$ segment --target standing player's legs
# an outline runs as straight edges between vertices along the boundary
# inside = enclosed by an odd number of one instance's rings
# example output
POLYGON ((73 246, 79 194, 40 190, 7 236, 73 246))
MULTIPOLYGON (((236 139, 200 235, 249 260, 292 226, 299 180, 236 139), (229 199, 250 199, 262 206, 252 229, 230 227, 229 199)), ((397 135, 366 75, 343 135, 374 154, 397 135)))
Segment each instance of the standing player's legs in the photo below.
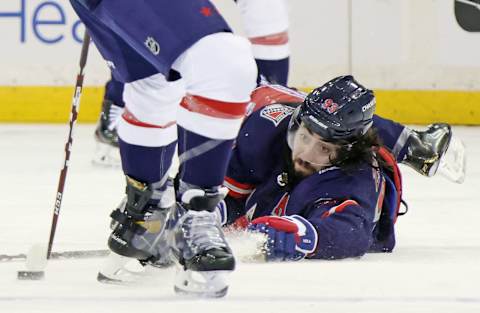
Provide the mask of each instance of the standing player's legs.
MULTIPOLYGON (((123 170, 126 176, 126 199, 122 206, 111 214, 113 221, 113 231, 109 239, 109 247, 116 255, 155 262, 164 262, 168 258, 169 248, 165 241, 159 240, 165 236, 165 223, 169 210, 175 203, 173 188, 168 182, 168 172, 175 149, 177 134, 175 120, 176 108, 184 93, 181 81, 168 82, 163 75, 140 55, 122 38, 115 33, 79 1, 71 0, 72 6, 86 26, 99 51, 108 62, 116 79, 127 83, 124 90, 127 111, 119 122, 119 139, 123 170), (160 241, 164 244, 155 244, 160 241)), ((116 279, 118 272, 117 268, 99 273, 99 280, 116 279)))
POLYGON ((94 134, 96 142, 96 150, 92 162, 94 165, 107 166, 112 166, 116 167, 120 165, 120 158, 118 150, 118 141, 117 126, 123 112, 124 106, 125 105, 123 99, 124 83, 117 80, 112 76, 105 86, 105 93, 102 102, 100 114, 94 134))
POLYGON ((236 0, 241 14, 246 34, 252 44, 253 52, 258 68, 259 76, 262 76, 269 81, 277 84, 286 85, 288 81, 289 63, 290 50, 289 45, 288 29, 289 25, 287 5, 285 0, 236 0))
POLYGON ((177 195, 181 201, 177 211, 181 217, 176 226, 172 248, 175 255, 185 270, 177 276, 176 291, 202 294, 206 292, 213 296, 223 296, 227 289, 220 276, 211 275, 212 272, 233 270, 235 265, 232 253, 225 240, 215 213, 216 207, 226 194, 221 187, 223 183, 233 144, 245 114, 250 95, 255 85, 257 71, 248 41, 230 33, 217 33, 202 38, 176 60, 172 67, 181 73, 187 92, 180 105, 177 117, 178 128, 179 184, 177 195), (201 273, 204 277, 197 281, 191 272, 201 273), (190 285, 183 283, 194 280, 190 285), (206 286, 205 281, 214 286, 206 286))
POLYGON ((114 147, 118 147, 118 141, 116 128, 125 104, 123 100, 124 83, 117 80, 112 76, 110 80, 105 85, 105 92, 102 104, 101 113, 95 132, 95 137, 97 141, 110 145, 114 147))
POLYGON ((124 91, 125 109, 118 126, 119 144, 123 170, 127 178, 127 197, 126 210, 116 210, 111 216, 119 222, 109 238, 109 247, 115 252, 121 255, 138 259, 144 262, 165 264, 169 262, 169 248, 166 241, 167 235, 165 227, 166 221, 175 202, 173 185, 169 179, 169 172, 176 146, 177 135, 176 124, 176 112, 178 104, 185 92, 182 80, 169 82, 164 75, 159 73, 151 76, 127 83, 124 91), (127 218, 131 223, 122 223, 127 218))
POLYGON ((247 40, 229 33, 218 33, 203 38, 194 45, 177 59, 173 67, 180 72, 185 83, 186 95, 180 104, 177 120, 179 135, 180 182, 180 193, 187 189, 187 185, 208 188, 220 186, 223 182, 232 146, 244 117, 250 98, 250 94, 255 86, 255 77, 257 73, 247 40))
MULTIPOLYGON (((218 296, 225 295, 227 286, 215 278, 216 271, 232 271, 235 265, 232 253, 225 240, 214 210, 223 196, 220 190, 233 141, 236 136, 245 112, 250 93, 255 86, 256 68, 248 42, 225 32, 230 29, 208 0, 186 0, 169 2, 166 10, 167 1, 147 0, 138 5, 126 0, 102 0, 92 13, 100 21, 121 38, 159 72, 165 75, 172 67, 182 74, 187 94, 178 115, 180 166, 180 202, 173 215, 177 218, 171 243, 173 251, 187 276, 180 275, 176 285, 178 291, 218 296), (199 275, 188 276, 193 271, 199 275), (200 275, 203 280, 194 280, 200 275)), ((156 212, 162 212, 166 178, 174 143, 172 124, 169 118, 171 94, 167 94, 168 102, 163 97, 164 88, 171 86, 166 80, 160 80, 160 74, 141 77, 125 87, 124 98, 127 107, 119 127, 120 145, 123 169, 127 175, 127 203, 125 211, 117 210, 111 216, 119 222, 109 239, 109 246, 117 253, 143 260, 149 260, 163 254, 156 251, 165 244, 163 227, 150 235, 151 218, 157 218, 156 212), (155 114, 158 110, 149 110, 158 96, 157 107, 165 107, 163 114, 155 114), (161 96, 154 91, 162 91, 161 96)), ((129 59, 119 57, 113 63, 124 63, 127 67, 134 64, 129 59)))
MULTIPOLYGON (((118 131, 120 151, 122 160, 122 167, 125 174, 147 184, 153 184, 159 190, 165 189, 177 139, 176 124, 176 108, 185 93, 182 80, 169 82, 164 75, 159 73, 155 75, 144 78, 125 84, 124 99, 126 104, 123 115, 118 124, 118 131)), ((154 193, 151 198, 156 198, 154 193)))

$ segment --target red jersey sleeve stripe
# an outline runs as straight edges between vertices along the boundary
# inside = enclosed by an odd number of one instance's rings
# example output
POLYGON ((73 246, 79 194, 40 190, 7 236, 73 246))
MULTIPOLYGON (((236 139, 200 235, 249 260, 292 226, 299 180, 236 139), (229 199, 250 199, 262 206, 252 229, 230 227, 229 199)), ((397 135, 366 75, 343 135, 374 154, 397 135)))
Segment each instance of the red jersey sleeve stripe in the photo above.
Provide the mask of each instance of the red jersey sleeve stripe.
POLYGON ((340 213, 341 212, 347 207, 351 205, 357 205, 358 207, 358 203, 356 201, 352 200, 346 200, 340 204, 331 208, 327 211, 322 214, 322 219, 325 218, 326 218, 336 213, 340 213))
POLYGON ((254 37, 249 38, 249 39, 252 44, 261 45, 284 45, 288 43, 289 41, 288 31, 278 33, 264 36, 254 37))
POLYGON ((157 125, 143 122, 139 120, 129 111, 125 107, 122 117, 127 123, 137 126, 147 128, 159 128, 163 129, 167 128, 176 124, 176 121, 171 121, 163 125, 157 125))
POLYGON ((278 86, 274 85, 265 85, 261 86, 254 90, 251 96, 251 102, 255 104, 253 111, 256 111, 260 109, 269 104, 285 102, 287 103, 292 102, 304 102, 305 95, 299 93, 287 88, 282 88, 278 86))
POLYGON ((250 191, 256 186, 252 184, 242 183, 239 182, 230 177, 226 177, 225 176, 224 181, 237 188, 245 190, 250 190, 250 191))
POLYGON ((229 189, 228 194, 230 196, 236 199, 242 199, 247 197, 248 195, 246 194, 238 193, 231 189, 227 187, 229 189))
POLYGON ((182 107, 189 111, 212 117, 227 119, 236 119, 243 118, 246 113, 247 106, 249 102, 236 103, 232 102, 225 102, 194 95, 186 95, 182 100, 180 104, 182 107))
POLYGON ((225 177, 224 184, 224 186, 228 188, 229 190, 229 195, 236 198, 242 198, 248 196, 254 189, 254 185, 240 183, 228 177, 225 177))

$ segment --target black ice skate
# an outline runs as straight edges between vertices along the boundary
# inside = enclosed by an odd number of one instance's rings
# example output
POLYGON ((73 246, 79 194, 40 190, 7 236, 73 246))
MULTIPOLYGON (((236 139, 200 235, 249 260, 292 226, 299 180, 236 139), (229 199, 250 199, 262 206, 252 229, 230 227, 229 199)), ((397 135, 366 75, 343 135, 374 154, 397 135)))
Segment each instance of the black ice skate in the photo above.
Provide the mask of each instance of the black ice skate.
POLYGON ((450 125, 441 123, 433 124, 428 126, 427 130, 423 131, 417 131, 413 130, 410 136, 410 140, 406 156, 402 163, 407 164, 421 174, 430 177, 436 174, 439 167, 441 160, 448 148, 452 137, 452 133, 450 125))
POLYGON ((116 105, 111 101, 107 99, 104 99, 100 116, 94 135, 97 142, 97 150, 95 156, 92 162, 97 165, 108 166, 120 166, 120 161, 118 149, 118 144, 117 123, 123 111, 123 108, 116 105))
POLYGON ((177 204, 175 215, 178 219, 173 229, 171 240, 171 246, 173 254, 181 267, 178 271, 175 281, 175 291, 182 294, 209 297, 222 297, 226 295, 228 287, 223 278, 223 274, 233 271, 235 267, 235 260, 231 250, 226 241, 217 215, 214 211, 218 203, 225 197, 217 191, 190 189, 185 192, 182 197, 182 203, 177 204))
POLYGON ((159 203, 153 205, 151 199, 155 191, 152 186, 137 181, 127 176, 126 202, 111 213, 113 221, 113 230, 108 240, 108 245, 112 253, 106 261, 97 278, 100 282, 116 283, 133 281, 137 278, 138 270, 134 271, 126 269, 126 265, 133 259, 140 265, 151 265, 157 267, 166 267, 172 264, 168 239, 169 230, 168 226, 172 208, 175 202, 173 186, 167 184, 167 189, 163 192, 159 203))
POLYGON ((118 137, 116 129, 116 122, 118 117, 124 109, 117 106, 111 101, 107 99, 103 99, 102 108, 100 116, 95 132, 95 137, 97 141, 107 144, 111 145, 113 147, 118 147, 118 137))

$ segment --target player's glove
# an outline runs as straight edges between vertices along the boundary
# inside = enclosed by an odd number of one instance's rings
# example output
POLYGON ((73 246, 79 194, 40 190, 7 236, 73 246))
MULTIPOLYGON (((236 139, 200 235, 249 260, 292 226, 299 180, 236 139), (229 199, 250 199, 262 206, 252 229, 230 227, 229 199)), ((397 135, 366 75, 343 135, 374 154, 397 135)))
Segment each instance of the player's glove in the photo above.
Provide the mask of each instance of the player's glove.
POLYGON ((304 218, 298 215, 282 216, 284 217, 272 216, 266 216, 257 218, 252 221, 248 227, 249 231, 255 231, 267 234, 266 251, 268 261, 299 260, 303 259, 310 253, 314 252, 316 248, 318 240, 318 235, 316 230, 310 222, 304 218))

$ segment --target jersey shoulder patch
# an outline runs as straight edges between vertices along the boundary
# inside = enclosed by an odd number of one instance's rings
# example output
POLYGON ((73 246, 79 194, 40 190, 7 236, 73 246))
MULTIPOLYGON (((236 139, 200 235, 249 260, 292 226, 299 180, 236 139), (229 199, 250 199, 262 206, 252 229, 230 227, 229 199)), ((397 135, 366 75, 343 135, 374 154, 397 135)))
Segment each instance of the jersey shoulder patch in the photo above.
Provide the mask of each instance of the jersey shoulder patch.
POLYGON ((273 104, 265 107, 261 110, 260 115, 263 118, 268 120, 273 123, 276 127, 280 124, 282 120, 291 115, 295 109, 295 108, 280 104, 273 104))

